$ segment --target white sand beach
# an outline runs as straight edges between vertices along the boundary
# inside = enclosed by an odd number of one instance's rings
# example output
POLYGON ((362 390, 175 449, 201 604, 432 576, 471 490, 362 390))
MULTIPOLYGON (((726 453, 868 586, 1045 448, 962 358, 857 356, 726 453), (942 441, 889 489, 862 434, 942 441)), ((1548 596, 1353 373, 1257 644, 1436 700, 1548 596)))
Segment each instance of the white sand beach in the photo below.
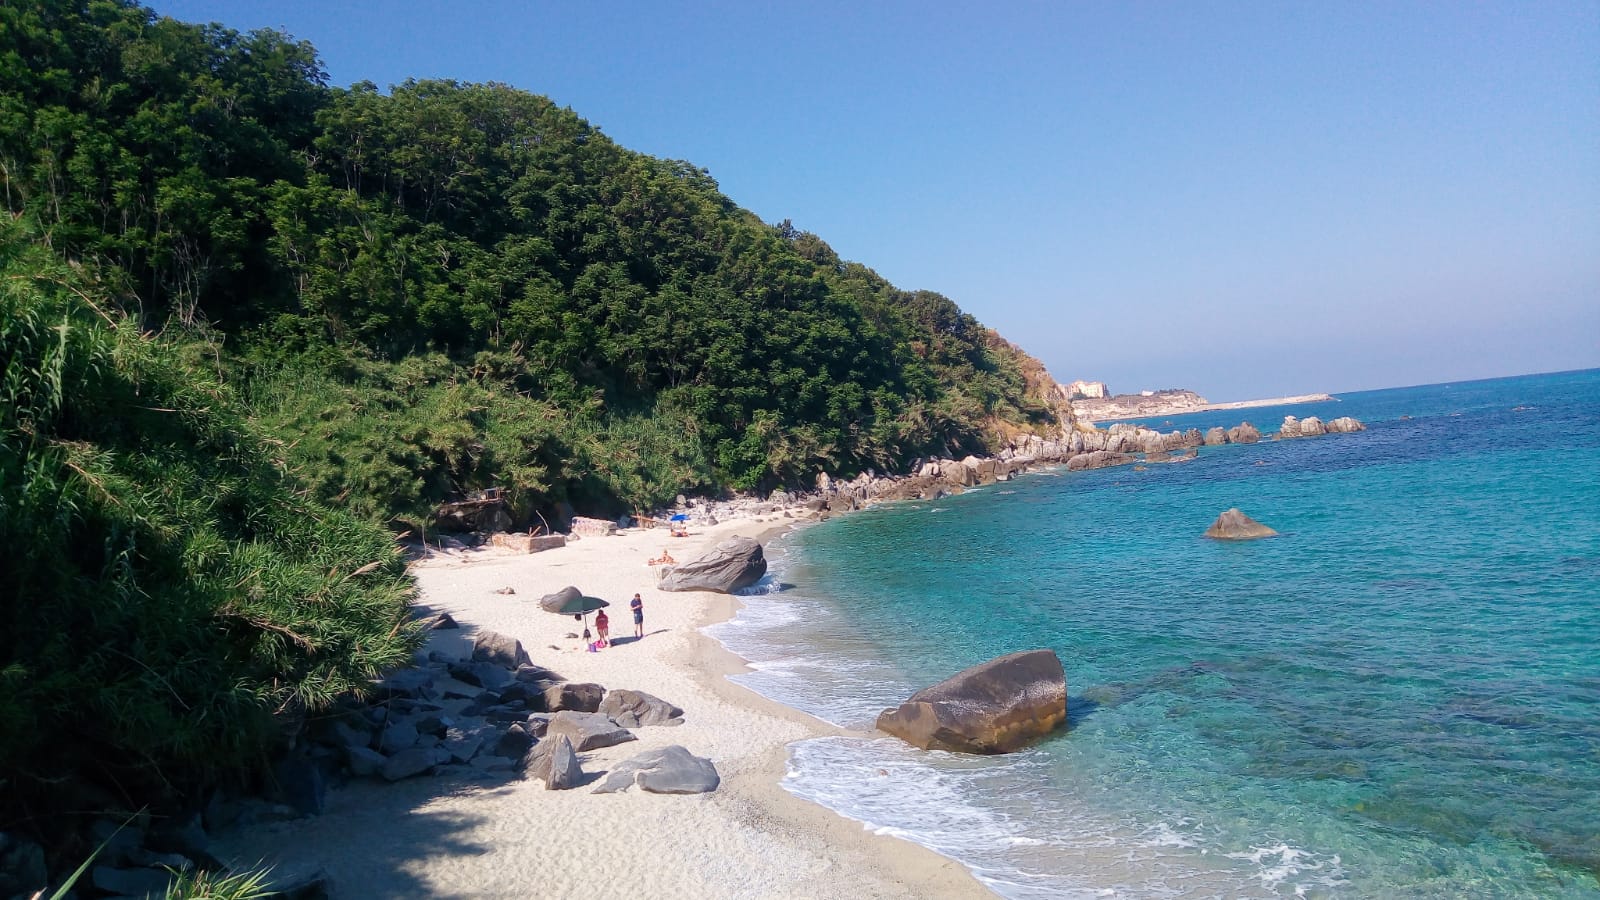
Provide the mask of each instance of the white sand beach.
POLYGON ((866 831, 862 826, 782 790, 787 743, 838 729, 734 685, 723 676, 741 669, 741 661, 696 629, 734 614, 739 600, 718 594, 656 592, 654 570, 645 563, 667 547, 682 562, 735 535, 759 537, 787 521, 728 521, 674 540, 663 530, 631 530, 536 554, 472 551, 424 560, 414 567, 424 607, 452 614, 462 629, 433 632, 428 648, 466 657, 477 630, 494 630, 519 638, 535 662, 571 680, 646 691, 685 709, 683 726, 637 728, 638 741, 579 755, 585 774, 600 773, 645 750, 676 744, 713 761, 724 781, 718 791, 696 796, 655 795, 636 790, 596 796, 589 787, 549 792, 539 782, 516 779, 488 784, 426 776, 395 783, 356 781, 329 791, 326 813, 316 817, 237 828, 220 836, 215 850, 229 862, 322 866, 340 897, 757 898, 862 898, 993 897, 965 868, 919 846, 866 831), (645 637, 592 654, 568 634, 581 629, 571 618, 540 611, 536 599, 570 584, 612 602, 612 638, 632 638, 633 627, 626 603, 637 590, 645 602, 645 637))

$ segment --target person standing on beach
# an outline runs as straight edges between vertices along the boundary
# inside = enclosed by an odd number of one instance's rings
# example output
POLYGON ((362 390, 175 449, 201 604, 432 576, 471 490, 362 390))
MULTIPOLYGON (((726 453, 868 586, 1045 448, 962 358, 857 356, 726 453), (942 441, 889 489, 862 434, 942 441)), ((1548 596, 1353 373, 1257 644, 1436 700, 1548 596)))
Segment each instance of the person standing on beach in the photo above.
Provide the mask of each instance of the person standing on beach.
POLYGON ((630 602, 630 608, 632 612, 636 638, 642 638, 643 634, 643 603, 640 595, 637 591, 630 602))
POLYGON ((609 618, 603 610, 599 610, 596 615, 595 626, 598 638, 598 647, 603 648, 609 646, 609 618))

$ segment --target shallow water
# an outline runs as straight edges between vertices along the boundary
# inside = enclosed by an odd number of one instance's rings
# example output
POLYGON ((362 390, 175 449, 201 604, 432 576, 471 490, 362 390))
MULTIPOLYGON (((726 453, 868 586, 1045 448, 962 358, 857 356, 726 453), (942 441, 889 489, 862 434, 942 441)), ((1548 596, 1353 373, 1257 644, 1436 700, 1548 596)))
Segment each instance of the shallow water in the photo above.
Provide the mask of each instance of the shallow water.
POLYGON ((1026 752, 996 759, 920 752, 889 739, 829 738, 795 745, 785 787, 886 832, 910 837, 964 862, 1002 896, 1600 896, 1600 370, 1344 395, 1338 403, 1174 417, 1164 430, 1251 421, 1274 430, 1282 414, 1359 417, 1368 432, 1203 450, 1196 461, 1082 473, 1043 472, 955 497, 868 510, 793 534, 778 550, 774 581, 734 620, 711 631, 757 669, 740 680, 762 693, 845 726, 867 728, 880 710, 966 666, 1018 649, 1052 647, 1066 664, 1071 728, 1026 752), (1233 505, 1282 532, 1275 539, 1227 545, 1198 537, 1218 512, 1233 505))

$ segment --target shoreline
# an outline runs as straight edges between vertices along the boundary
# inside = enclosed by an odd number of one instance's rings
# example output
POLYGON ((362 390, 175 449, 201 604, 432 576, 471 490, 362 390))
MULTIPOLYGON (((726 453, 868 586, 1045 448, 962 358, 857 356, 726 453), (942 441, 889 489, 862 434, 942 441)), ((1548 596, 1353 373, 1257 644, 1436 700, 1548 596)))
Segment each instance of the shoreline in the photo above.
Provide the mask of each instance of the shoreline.
POLYGON ((530 555, 490 549, 440 553, 412 564, 422 609, 452 614, 462 629, 431 632, 426 650, 464 656, 476 631, 498 631, 520 639, 534 661, 578 682, 647 691, 685 709, 683 726, 636 728, 637 741, 579 754, 584 773, 595 776, 642 752, 675 743, 713 760, 723 780, 716 792, 695 796, 589 793, 592 782, 568 791, 547 791, 540 782, 512 778, 491 783, 429 775, 389 784, 357 779, 329 790, 326 810, 320 816, 240 824, 215 835, 215 855, 237 865, 280 864, 287 868, 321 867, 338 887, 358 896, 510 897, 527 895, 561 897, 667 896, 742 897, 994 898, 967 867, 909 840, 872 833, 865 826, 783 789, 792 742, 848 732, 735 684, 726 676, 749 670, 746 662, 701 629, 732 618, 753 597, 656 591, 646 560, 666 544, 681 559, 694 558, 725 538, 746 534, 764 543, 806 521, 757 516, 734 516, 675 540, 659 530, 633 529, 530 555), (613 602, 614 637, 633 638, 625 600, 636 590, 645 596, 645 637, 590 654, 566 636, 575 622, 539 610, 536 598, 570 584, 613 602), (569 847, 552 850, 556 837, 569 847))

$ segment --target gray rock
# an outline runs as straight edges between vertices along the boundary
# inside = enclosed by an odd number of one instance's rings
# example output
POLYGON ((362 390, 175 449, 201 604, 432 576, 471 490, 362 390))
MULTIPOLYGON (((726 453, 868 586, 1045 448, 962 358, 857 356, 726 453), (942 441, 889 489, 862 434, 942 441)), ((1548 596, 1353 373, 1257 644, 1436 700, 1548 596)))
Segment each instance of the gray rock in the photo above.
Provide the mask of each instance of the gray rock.
POLYGON ((1248 540, 1275 536, 1279 533, 1267 526, 1245 515, 1236 507, 1222 513, 1204 533, 1205 537, 1222 540, 1248 540))
POLYGON ((1246 421, 1228 430, 1227 435, 1229 444, 1246 444, 1259 442, 1261 436, 1259 430, 1253 425, 1246 421))
POLYGON ((506 670, 497 664, 483 661, 451 663, 448 668, 450 676, 464 683, 489 689, 498 689, 509 683, 513 677, 506 670))
POLYGON ((576 751, 582 752, 636 740, 636 736, 626 729, 619 726, 603 715, 592 713, 561 711, 551 716, 546 733, 546 740, 563 735, 569 737, 576 751))
POLYGON ((576 586, 567 586, 559 591, 541 597, 538 603, 541 609, 547 612, 556 613, 567 603, 578 599, 584 595, 576 586))
POLYGON ((720 778, 711 760, 694 756, 681 746, 673 745, 657 750, 644 752, 619 765, 592 793, 609 793, 622 791, 636 785, 647 792, 669 794, 693 794, 714 791, 720 784, 720 778))
POLYGON ((424 773, 435 766, 439 762, 435 749, 429 748, 414 747, 397 753, 384 762, 380 772, 383 778, 391 782, 400 780, 424 773))
POLYGON ((387 760, 383 754, 366 747, 349 747, 344 750, 346 754, 345 761, 351 773, 359 777, 368 777, 379 773, 387 760))
POLYGON ((617 724, 626 728, 635 728, 643 726, 682 725, 683 710, 648 693, 622 689, 607 692, 597 711, 608 717, 617 724))
POLYGON ((898 707, 884 712, 877 718, 877 727, 919 748, 983 754, 1009 753, 1047 734, 1066 722, 1067 689, 1062 665, 1053 650, 1035 650, 1010 654, 977 665, 916 693, 898 707))
POLYGON ((441 613, 426 621, 425 627, 431 630, 450 630, 459 629, 459 624, 447 613, 441 613))
POLYGON ((711 553, 685 564, 666 567, 657 587, 666 591, 709 591, 729 593, 757 582, 767 572, 767 564, 760 544, 753 539, 738 537, 718 544, 711 553))
POLYGON ((390 673, 377 684, 379 691, 391 697, 419 699, 432 698, 435 676, 430 670, 418 668, 407 668, 390 673))
POLYGON ((590 683, 573 683, 569 682, 550 686, 545 691, 543 696, 545 711, 558 712, 566 710, 592 713, 598 711, 606 692, 601 685, 590 683))
POLYGON ((1105 450, 1097 450, 1072 456, 1067 462, 1067 468, 1074 471, 1095 469, 1120 465, 1134 462, 1138 458, 1128 453, 1105 450))
POLYGON ((490 754, 481 754, 470 761, 470 767, 476 770, 484 772, 510 772, 515 770, 517 766, 517 761, 511 758, 490 754))
POLYGON ((420 737, 420 732, 413 724, 405 720, 396 720, 389 723, 381 733, 378 742, 377 749, 386 754, 393 754, 416 746, 420 737))
POLYGON ((178 853, 192 858, 209 853, 210 839, 205 830, 199 812, 183 817, 170 819, 152 828, 145 842, 147 847, 155 851, 178 853))
POLYGON ((521 725, 513 725, 496 741, 491 755, 520 760, 534 743, 534 736, 521 725))
POLYGON ((1205 433, 1203 439, 1204 446, 1218 446, 1228 443, 1228 435, 1226 430, 1220 426, 1209 428, 1205 433))
POLYGON ((471 659, 475 662, 487 662, 514 672, 520 666, 532 662, 518 639, 497 632, 485 631, 478 634, 475 640, 471 659))
POLYGON ((564 735, 559 735, 552 740, 543 742, 534 748, 525 762, 525 777, 544 782, 548 790, 566 790, 575 787, 581 782, 583 775, 571 741, 564 735))
POLYGON ((145 836, 144 829, 135 823, 125 823, 111 819, 99 819, 92 823, 89 834, 101 849, 96 859, 97 863, 113 868, 126 861, 130 852, 144 844, 145 836))

